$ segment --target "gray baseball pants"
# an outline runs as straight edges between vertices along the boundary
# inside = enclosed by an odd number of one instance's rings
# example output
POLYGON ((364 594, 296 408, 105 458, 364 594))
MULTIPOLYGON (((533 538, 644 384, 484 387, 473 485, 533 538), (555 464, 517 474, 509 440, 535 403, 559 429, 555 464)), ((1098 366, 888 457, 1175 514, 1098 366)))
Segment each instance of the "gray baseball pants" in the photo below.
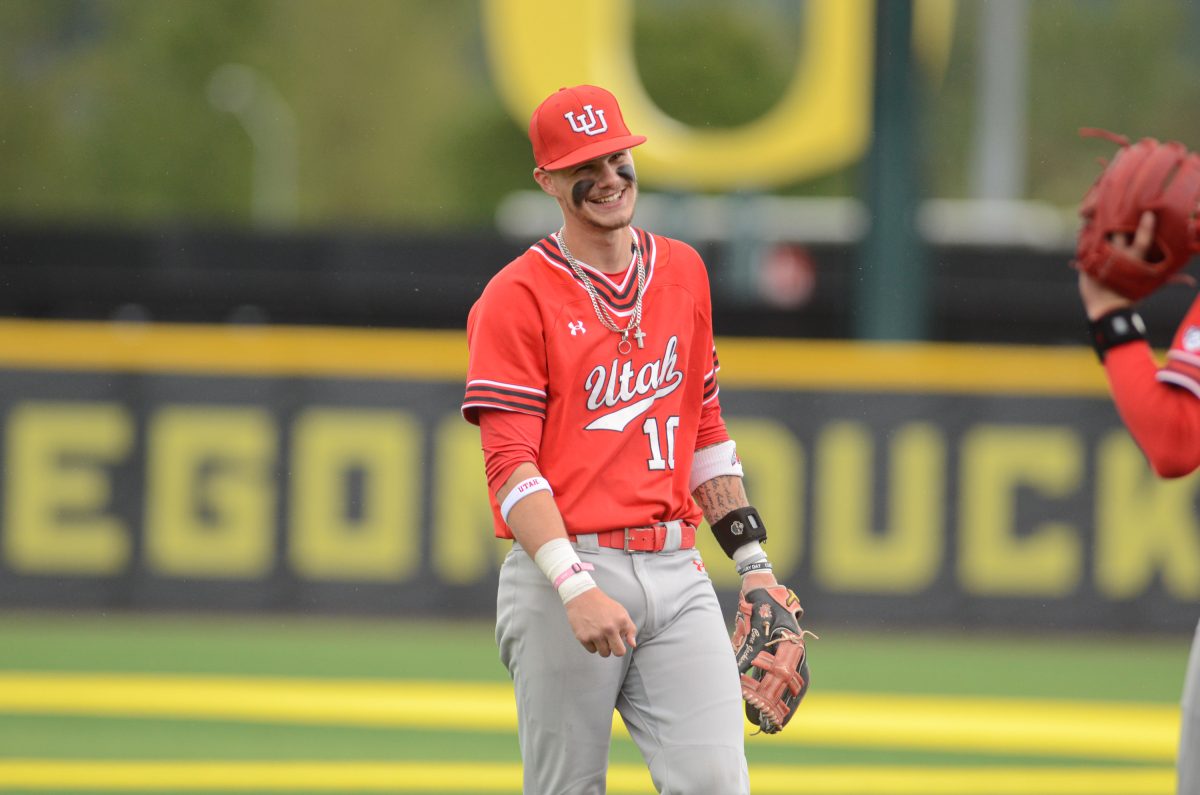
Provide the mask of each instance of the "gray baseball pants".
POLYGON ((1198 623, 1189 658, 1182 699, 1181 730, 1177 764, 1177 795, 1197 795, 1200 791, 1200 623, 1198 623))
POLYGON ((501 659, 513 677, 526 795, 600 795, 605 792, 614 707, 618 711, 646 761, 657 792, 672 795, 749 795, 749 780, 744 750, 743 711, 738 675, 722 610, 696 549, 634 554, 596 546, 595 539, 583 535, 576 546, 582 560, 594 564, 593 578, 605 593, 626 607, 637 628, 637 649, 623 656, 603 658, 584 649, 572 632, 559 596, 528 554, 516 543, 499 572, 496 636, 501 659))

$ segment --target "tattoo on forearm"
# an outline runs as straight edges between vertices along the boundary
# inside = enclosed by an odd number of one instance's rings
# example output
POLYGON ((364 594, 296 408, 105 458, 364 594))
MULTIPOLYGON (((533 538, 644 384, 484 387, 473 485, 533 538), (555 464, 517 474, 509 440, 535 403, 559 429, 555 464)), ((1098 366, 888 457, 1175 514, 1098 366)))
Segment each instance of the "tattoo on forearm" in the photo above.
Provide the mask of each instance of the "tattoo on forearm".
POLYGON ((701 484, 693 493, 693 497, 701 508, 707 521, 711 525, 722 518, 731 511, 749 505, 741 478, 734 475, 721 475, 713 478, 701 484))

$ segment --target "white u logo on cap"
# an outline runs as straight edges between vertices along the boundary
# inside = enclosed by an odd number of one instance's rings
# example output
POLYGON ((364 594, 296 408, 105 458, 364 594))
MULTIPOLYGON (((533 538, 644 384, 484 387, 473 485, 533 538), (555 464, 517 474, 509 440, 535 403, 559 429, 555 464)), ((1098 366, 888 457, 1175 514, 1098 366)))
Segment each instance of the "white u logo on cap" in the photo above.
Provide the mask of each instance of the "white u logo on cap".
POLYGON ((591 136, 602 134, 608 130, 603 110, 594 111, 591 103, 583 106, 584 113, 578 115, 570 111, 563 115, 570 124, 573 131, 591 136))

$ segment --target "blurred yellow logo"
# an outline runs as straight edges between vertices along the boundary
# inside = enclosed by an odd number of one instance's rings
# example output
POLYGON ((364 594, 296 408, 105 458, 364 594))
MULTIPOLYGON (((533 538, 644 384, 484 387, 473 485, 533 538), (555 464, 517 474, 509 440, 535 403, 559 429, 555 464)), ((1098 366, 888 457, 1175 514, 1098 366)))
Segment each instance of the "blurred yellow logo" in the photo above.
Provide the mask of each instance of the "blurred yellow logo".
MULTIPOLYGON (((784 185, 833 171, 862 158, 870 135, 874 4, 868 0, 811 0, 803 6, 798 33, 802 40, 791 81, 777 105, 758 119, 734 129, 702 129, 686 126, 665 114, 649 96, 640 79, 633 49, 634 5, 632 0, 488 0, 483 7, 484 32, 495 81, 509 111, 523 129, 536 105, 563 85, 595 84, 615 93, 631 130, 649 139, 638 151, 639 174, 657 184, 685 189, 720 189, 784 185), (588 35, 572 37, 572 47, 546 46, 546 31, 586 31, 588 35)), ((919 58, 939 73, 949 50, 954 0, 916 0, 914 20, 914 40, 919 58)))

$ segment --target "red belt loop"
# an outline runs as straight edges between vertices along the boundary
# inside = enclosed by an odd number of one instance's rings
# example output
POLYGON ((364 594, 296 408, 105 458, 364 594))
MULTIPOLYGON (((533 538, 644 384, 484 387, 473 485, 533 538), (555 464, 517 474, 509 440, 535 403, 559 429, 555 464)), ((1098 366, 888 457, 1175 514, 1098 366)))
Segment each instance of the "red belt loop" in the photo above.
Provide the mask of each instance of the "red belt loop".
MULTIPOLYGON (((657 552, 662 551, 667 542, 668 529, 665 522, 649 526, 624 528, 616 530, 596 532, 595 536, 600 547, 619 549, 629 552, 657 552)), ((694 549, 696 528, 691 524, 680 521, 680 550, 694 549)), ((573 541, 578 539, 573 535, 568 537, 573 541)))

